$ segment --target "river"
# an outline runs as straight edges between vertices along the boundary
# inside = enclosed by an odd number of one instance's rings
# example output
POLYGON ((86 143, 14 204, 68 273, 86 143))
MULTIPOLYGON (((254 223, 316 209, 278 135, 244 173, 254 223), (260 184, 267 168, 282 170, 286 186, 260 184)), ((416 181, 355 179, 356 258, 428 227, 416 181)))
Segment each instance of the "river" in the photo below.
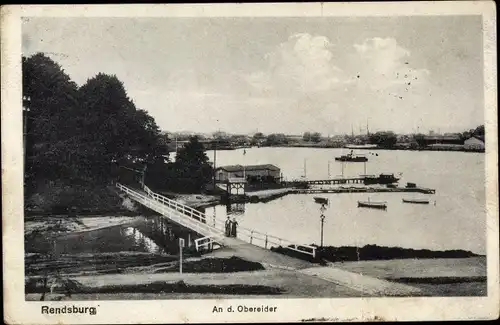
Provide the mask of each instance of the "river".
MULTIPOLYGON (((357 152, 367 154, 369 159, 365 169, 368 174, 393 173, 401 176, 400 185, 413 182, 421 186, 436 189, 436 195, 426 195, 414 193, 376 193, 324 194, 320 196, 330 198, 330 205, 325 213, 324 245, 346 246, 374 244, 384 246, 397 246, 405 248, 440 250, 462 249, 485 255, 486 249, 485 171, 483 153, 427 151, 407 151, 365 150, 357 152), (389 208, 385 211, 357 207, 357 200, 368 200, 386 201, 389 208), (414 198, 424 196, 432 200, 430 205, 418 205, 402 203, 402 198, 414 198)), ((224 220, 228 214, 236 218, 241 226, 302 243, 320 243, 320 208, 313 200, 313 195, 292 194, 267 203, 246 203, 234 212, 226 206, 206 208, 206 214, 224 220)), ((342 164, 333 160, 337 155, 348 153, 346 149, 300 148, 273 148, 267 147, 221 151, 217 151, 217 166, 240 164, 273 164, 279 167, 285 179, 298 179, 305 175, 307 179, 325 179, 342 175, 342 164)), ((365 172, 363 163, 344 163, 343 176, 357 176, 365 172)), ((213 162, 213 150, 206 153, 213 162)))

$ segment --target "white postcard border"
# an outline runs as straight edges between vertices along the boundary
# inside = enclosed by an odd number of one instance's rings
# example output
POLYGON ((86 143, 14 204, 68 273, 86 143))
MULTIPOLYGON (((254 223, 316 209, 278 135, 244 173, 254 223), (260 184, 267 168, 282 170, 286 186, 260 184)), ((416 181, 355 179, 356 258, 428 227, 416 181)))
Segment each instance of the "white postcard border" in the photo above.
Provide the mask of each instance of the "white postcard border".
POLYGON ((23 171, 21 97, 21 17, 35 16, 72 17, 81 16, 92 17, 129 17, 133 16, 164 17, 220 17, 224 16, 243 17, 289 17, 350 16, 365 17, 401 15, 482 15, 484 36, 485 122, 486 134, 497 134, 497 105, 496 24, 495 7, 492 1, 451 2, 343 3, 175 5, 17 6, 3 6, 1 14, 2 50, 1 54, 2 74, 2 179, 4 282, 4 315, 6 323, 19 324, 48 324, 59 323, 88 324, 111 323, 158 323, 199 322, 209 323, 232 322, 278 322, 308 320, 351 321, 383 321, 489 319, 499 317, 499 257, 498 210, 497 137, 487 136, 485 159, 487 210, 487 251, 488 297, 438 298, 381 298, 279 299, 169 300, 26 302, 24 294, 23 171), (41 315, 40 309, 44 305, 55 307, 67 305, 97 307, 97 315, 41 315), (214 306, 225 308, 230 305, 234 307, 240 305, 253 306, 268 305, 277 307, 277 313, 211 313, 214 306))

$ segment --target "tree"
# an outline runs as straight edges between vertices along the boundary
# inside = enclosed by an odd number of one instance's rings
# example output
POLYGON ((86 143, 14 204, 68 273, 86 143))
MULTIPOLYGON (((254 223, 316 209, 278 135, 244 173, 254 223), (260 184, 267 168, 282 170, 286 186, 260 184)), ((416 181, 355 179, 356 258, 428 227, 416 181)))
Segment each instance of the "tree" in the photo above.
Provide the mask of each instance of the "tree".
POLYGON ((321 134, 317 132, 315 132, 310 135, 311 142, 312 141, 316 143, 320 142, 321 140, 321 134))
POLYGON ((472 135, 479 138, 484 140, 485 138, 485 129, 484 125, 480 125, 473 131, 472 135))
POLYGON ((25 173, 27 182, 31 182, 40 177, 54 178, 74 177, 77 173, 73 167, 74 160, 71 155, 71 151, 78 139, 77 127, 79 120, 76 114, 79 102, 79 96, 76 85, 62 69, 59 65, 43 54, 39 53, 28 58, 22 57, 23 93, 23 105, 25 109, 26 137, 26 169, 25 173))
POLYGON ((69 78, 58 64, 40 52, 28 58, 22 58, 23 80, 23 103, 27 125, 26 166, 28 179, 35 179, 66 182, 100 183, 105 184, 113 177, 113 164, 131 159, 146 162, 153 162, 156 158, 167 154, 165 143, 161 141, 158 127, 153 118, 143 110, 138 110, 128 97, 123 84, 114 76, 105 75, 101 73, 90 79, 80 88, 69 78))
POLYGON ((381 131, 383 132, 378 132, 369 135, 369 140, 371 144, 377 144, 379 147, 384 148, 393 148, 397 141, 397 136, 391 131, 381 131))
POLYGON ((190 138, 189 142, 184 147, 179 150, 174 163, 173 164, 173 178, 170 186, 175 189, 182 192, 198 192, 202 190, 204 186, 212 180, 213 172, 213 168, 209 163, 209 159, 205 153, 203 145, 199 141, 197 136, 190 138))
POLYGON ((267 136, 265 144, 269 146, 274 146, 278 145, 287 144, 288 142, 288 140, 284 134, 278 133, 280 134, 271 134, 267 136))
POLYGON ((98 176, 106 177, 109 165, 112 161, 120 161, 131 158, 140 160, 146 163, 153 161, 159 156, 166 153, 166 147, 160 145, 160 136, 159 129, 153 118, 143 110, 138 110, 135 105, 128 97, 123 84, 116 76, 99 73, 97 76, 88 80, 79 90, 82 98, 81 113, 83 117, 83 130, 85 135, 83 139, 85 153, 84 158, 93 166, 92 172, 98 176))
POLYGON ((418 146, 422 148, 426 146, 426 144, 425 135, 418 133, 420 134, 416 134, 413 136, 413 140, 418 144, 418 146))
POLYGON ((310 142, 311 140, 311 133, 309 132, 305 132, 303 135, 303 140, 307 142, 310 142))
POLYGON ((263 133, 262 132, 258 132, 254 134, 253 137, 254 139, 259 140, 265 139, 265 137, 263 133))

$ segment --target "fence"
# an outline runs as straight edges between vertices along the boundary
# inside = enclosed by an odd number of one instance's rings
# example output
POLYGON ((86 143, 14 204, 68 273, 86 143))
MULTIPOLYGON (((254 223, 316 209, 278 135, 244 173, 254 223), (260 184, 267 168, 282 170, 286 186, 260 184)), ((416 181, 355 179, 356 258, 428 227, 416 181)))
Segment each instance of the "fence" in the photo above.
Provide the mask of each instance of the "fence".
MULTIPOLYGON (((195 240, 196 248, 203 247, 207 247, 221 239, 225 228, 225 222, 221 220, 213 218, 211 225, 207 223, 207 216, 203 213, 195 209, 165 197, 152 191, 146 186, 142 187, 148 196, 139 193, 117 183, 117 187, 141 203, 157 212, 162 214, 170 218, 174 221, 197 232, 204 237, 195 240)), ((283 238, 282 238, 239 226, 238 228, 238 238, 254 245, 268 249, 279 246, 295 251, 315 257, 317 247, 309 245, 299 245, 283 238)))
POLYGON ((145 190, 148 196, 137 192, 117 183, 116 186, 138 202, 151 209, 161 214, 166 216, 175 222, 192 230, 195 231, 201 235, 207 237, 217 237, 221 235, 221 231, 203 222, 205 218, 204 214, 192 208, 184 206, 181 204, 150 191, 145 185, 145 190), (185 217, 190 215, 190 218, 185 217))
MULTIPOLYGON (((250 243, 251 244, 262 247, 266 249, 270 249, 273 247, 281 247, 298 252, 316 257, 316 251, 317 247, 309 245, 299 245, 290 241, 289 240, 247 228, 239 226, 237 229, 237 237, 240 239, 250 243)), ((225 225, 223 221, 216 219, 213 223, 214 227, 224 229, 225 225)))

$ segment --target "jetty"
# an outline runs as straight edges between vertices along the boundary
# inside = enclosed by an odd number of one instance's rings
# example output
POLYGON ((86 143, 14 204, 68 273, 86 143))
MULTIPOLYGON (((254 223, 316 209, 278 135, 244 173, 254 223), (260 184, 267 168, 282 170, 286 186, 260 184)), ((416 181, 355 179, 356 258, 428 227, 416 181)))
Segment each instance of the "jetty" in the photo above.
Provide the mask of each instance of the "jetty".
POLYGON ((289 193, 304 194, 332 193, 394 193, 399 192, 412 193, 435 194, 436 190, 427 188, 417 187, 410 188, 400 187, 376 187, 365 186, 361 187, 346 187, 324 188, 318 188, 294 189, 289 193))
MULTIPOLYGON (((226 237, 224 233, 225 229, 224 221, 215 219, 195 209, 165 197, 150 190, 147 186, 143 185, 143 189, 134 189, 118 183, 115 186, 136 202, 150 209, 159 213, 170 221, 180 225, 200 235, 194 241, 195 249, 201 252, 206 251, 210 251, 217 247, 229 247, 238 252, 237 255, 250 256, 256 256, 263 255, 268 256, 267 260, 274 260, 279 261, 285 267, 289 266, 304 265, 304 261, 277 253, 269 250, 274 247, 282 247, 305 255, 312 259, 317 258, 316 253, 317 247, 294 242, 286 239, 243 227, 238 227, 238 238, 226 237)), ((307 262, 308 266, 313 266, 313 263, 307 262)))

